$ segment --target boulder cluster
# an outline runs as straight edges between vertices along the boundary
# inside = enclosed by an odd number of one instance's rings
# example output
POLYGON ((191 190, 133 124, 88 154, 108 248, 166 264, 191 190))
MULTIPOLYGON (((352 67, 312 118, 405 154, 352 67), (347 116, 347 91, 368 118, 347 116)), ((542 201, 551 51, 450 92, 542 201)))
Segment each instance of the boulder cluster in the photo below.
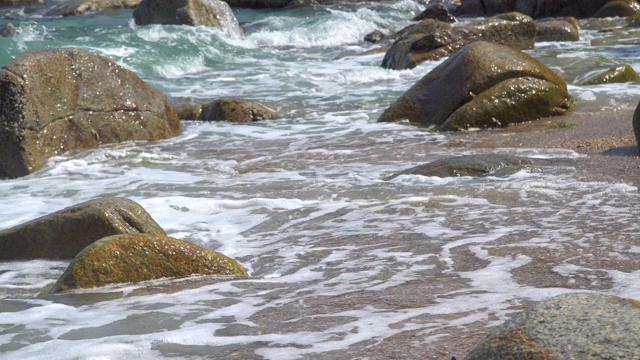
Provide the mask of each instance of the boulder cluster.
MULTIPOLYGON (((452 0, 429 2, 425 11, 413 19, 413 24, 393 34, 380 30, 367 36, 369 42, 380 44, 386 52, 381 66, 392 71, 414 68, 424 62, 445 59, 384 110, 378 122, 403 121, 444 131, 499 127, 567 113, 575 103, 562 76, 522 50, 534 48, 536 42, 580 40, 580 18, 629 17, 630 26, 640 21, 640 3, 635 0, 452 0), (485 19, 460 25, 458 17, 485 17, 485 19)), ((41 169, 51 157, 72 151, 132 140, 156 141, 179 135, 182 120, 250 122, 282 117, 277 109, 252 101, 237 99, 218 99, 205 103, 176 104, 137 75, 102 56, 75 48, 28 51, 0 68, 0 178, 19 178, 41 169)), ((238 262, 214 251, 168 236, 141 206, 125 198, 105 198, 83 203, 0 232, 0 261, 38 259, 73 259, 51 292, 198 274, 247 276, 247 272, 238 262)), ((592 293, 571 294, 549 299, 514 317, 475 348, 465 359, 637 359, 640 306, 639 301, 592 293)), ((45 10, 42 16, 72 16, 134 7, 133 19, 138 26, 153 24, 217 27, 230 36, 242 36, 242 30, 230 7, 273 8, 335 3, 339 0, 68 0, 45 10)), ((448 158, 393 174, 388 181, 402 175, 443 176, 497 176, 514 173, 525 166, 547 164, 541 160, 491 154, 448 158)), ((608 69, 595 69, 573 85, 590 86, 614 82, 640 82, 640 77, 630 65, 620 64, 608 69)), ((44 6, 43 0, 0 0, 0 6, 44 6)), ((0 37, 16 36, 20 30, 9 23, 0 29, 0 37)), ((636 138, 640 140, 640 104, 632 119, 636 138)))

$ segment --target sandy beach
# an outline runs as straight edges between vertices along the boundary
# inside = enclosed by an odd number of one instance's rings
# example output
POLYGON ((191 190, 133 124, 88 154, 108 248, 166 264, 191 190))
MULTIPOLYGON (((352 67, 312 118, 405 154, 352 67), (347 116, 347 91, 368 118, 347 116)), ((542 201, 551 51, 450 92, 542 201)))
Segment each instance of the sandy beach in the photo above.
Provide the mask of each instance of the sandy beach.
POLYGON ((633 111, 619 111, 582 113, 576 112, 565 115, 514 125, 507 128, 487 130, 454 134, 449 146, 456 148, 492 149, 497 148, 554 148, 571 149, 584 156, 579 157, 576 162, 577 170, 595 178, 614 179, 636 186, 640 185, 640 159, 632 126, 633 111))

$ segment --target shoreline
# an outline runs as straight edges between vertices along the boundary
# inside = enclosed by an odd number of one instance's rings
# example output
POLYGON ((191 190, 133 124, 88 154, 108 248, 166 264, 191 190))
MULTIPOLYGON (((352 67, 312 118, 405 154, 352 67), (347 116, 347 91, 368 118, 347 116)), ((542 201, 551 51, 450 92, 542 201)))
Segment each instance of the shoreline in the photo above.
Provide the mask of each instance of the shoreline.
POLYGON ((475 150, 505 148, 555 148, 572 150, 582 155, 576 159, 575 169, 591 178, 622 181, 628 184, 640 187, 640 156, 632 126, 633 110, 622 110, 618 111, 592 112, 579 112, 517 124, 505 128, 455 133, 450 136, 449 148, 466 148, 475 150))

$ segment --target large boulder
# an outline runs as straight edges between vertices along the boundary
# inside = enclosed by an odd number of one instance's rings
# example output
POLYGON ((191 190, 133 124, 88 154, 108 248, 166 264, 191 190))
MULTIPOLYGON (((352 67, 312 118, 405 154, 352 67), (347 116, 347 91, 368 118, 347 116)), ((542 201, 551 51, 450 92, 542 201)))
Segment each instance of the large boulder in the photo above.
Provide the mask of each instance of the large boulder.
POLYGON ((164 231, 142 207, 133 201, 123 198, 107 198, 82 203, 36 219, 31 221, 0 232, 0 260, 18 260, 42 258, 55 259, 70 259, 77 255, 81 250, 90 244, 104 237, 118 234, 143 233, 158 235, 165 235, 164 231))
POLYGON ((516 11, 525 14, 534 18, 539 18, 563 16, 570 16, 578 18, 585 18, 597 16, 601 17, 606 16, 626 16, 631 12, 640 10, 640 7, 635 0, 565 0, 561 1, 555 0, 462 0, 461 5, 457 7, 453 13, 456 16, 492 16, 498 14, 516 11))
POLYGON ((466 360, 513 359, 551 360, 576 359, 639 359, 638 333, 640 335, 640 301, 593 293, 576 293, 563 295, 546 300, 519 314, 481 342, 466 358, 466 360))
POLYGON ((241 30, 240 26, 231 9, 228 4, 220 0, 143 0, 136 9, 133 14, 136 25, 163 24, 184 25, 214 27, 219 28, 230 34, 240 34, 241 30))
POLYGON ((99 287, 111 284, 128 283, 134 283, 163 278, 185 277, 191 275, 235 275, 246 276, 247 272, 236 261, 217 252, 180 240, 165 236, 145 234, 128 234, 111 236, 100 240, 83 249, 73 260, 50 292, 54 293, 74 289, 99 287))
POLYGON ((578 41, 580 38, 579 29, 576 25, 578 19, 572 18, 575 21, 559 18, 551 18, 543 20, 536 21, 536 42, 553 41, 578 41))
POLYGON ((103 144, 134 140, 157 140, 176 136, 180 131, 180 123, 174 107, 165 95, 142 80, 138 76, 105 57, 78 49, 64 48, 29 51, 14 59, 0 70, 0 161, 0 178, 13 178, 27 175, 44 166, 49 158, 76 149, 94 148, 103 144))
POLYGON ((383 67, 398 70, 412 68, 427 60, 438 60, 455 52, 464 46, 476 41, 488 41, 510 46, 519 49, 530 49, 534 47, 536 32, 535 24, 530 17, 517 13, 501 14, 486 20, 461 26, 453 27, 447 23, 429 19, 405 28, 398 33, 397 39, 385 55, 382 63, 383 67))
POLYGON ((450 157, 414 167, 394 174, 388 177, 387 180, 393 179, 402 175, 418 175, 430 177, 452 177, 471 176, 475 177, 492 176, 507 176, 515 173, 530 165, 543 163, 545 160, 499 154, 480 154, 478 155, 466 155, 450 157))
POLYGON ((95 13, 120 10, 127 8, 135 8, 142 0, 69 0, 56 5, 45 13, 44 16, 72 16, 90 13, 95 13))
POLYGON ((566 84, 560 76, 529 55, 510 47, 488 42, 475 42, 465 47, 435 68, 415 84, 383 113, 377 121, 398 121, 406 119, 412 123, 438 127, 442 130, 460 130, 472 127, 477 128, 506 126, 511 123, 522 122, 565 113, 573 104, 573 98, 568 94, 566 84))
POLYGON ((612 67, 606 71, 594 74, 579 82, 579 85, 596 85, 614 83, 626 83, 631 82, 636 83, 640 82, 640 76, 629 64, 620 64, 612 67))

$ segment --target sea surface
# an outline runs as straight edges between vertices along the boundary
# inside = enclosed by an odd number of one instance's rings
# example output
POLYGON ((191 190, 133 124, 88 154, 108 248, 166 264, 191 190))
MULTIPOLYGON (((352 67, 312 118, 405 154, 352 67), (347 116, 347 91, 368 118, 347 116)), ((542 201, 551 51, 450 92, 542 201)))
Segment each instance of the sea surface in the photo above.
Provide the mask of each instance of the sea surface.
MULTIPOLYGON (((49 295, 48 290, 65 269, 69 261, 0 262, 0 359, 357 359, 419 358, 444 359, 465 354, 454 346, 472 335, 478 339, 528 304, 567 292, 590 291, 640 299, 640 196, 637 188, 614 179, 593 179, 571 166, 578 153, 561 149, 493 149, 489 152, 565 160, 562 165, 530 168, 505 177, 443 179, 405 175, 385 181, 394 172, 448 156, 484 152, 472 147, 447 147, 451 135, 405 124, 375 123, 386 107, 440 62, 427 62, 411 70, 394 71, 379 67, 384 53, 361 55, 376 47, 361 40, 375 29, 398 31, 425 6, 411 0, 399 0, 382 3, 280 10, 235 10, 245 34, 227 33, 212 28, 177 26, 135 26, 131 11, 63 18, 43 18, 37 9, 0 9, 0 26, 11 21, 21 32, 13 38, 0 38, 0 67, 27 50, 58 47, 76 47, 108 56, 174 98, 204 102, 225 96, 273 103, 285 113, 284 119, 246 124, 184 121, 182 135, 160 142, 129 142, 53 158, 45 168, 27 177, 0 181, 0 230, 75 204, 106 196, 124 196, 141 204, 171 236, 214 249, 238 260, 252 274, 248 279, 196 277, 49 295)), ((590 40, 612 35, 599 29, 621 25, 621 20, 586 22, 578 43, 539 43, 529 53, 563 74, 577 103, 576 112, 634 110, 640 96, 638 85, 576 86, 576 81, 593 72, 626 62, 640 72, 640 47, 632 45, 590 46, 590 40)))

